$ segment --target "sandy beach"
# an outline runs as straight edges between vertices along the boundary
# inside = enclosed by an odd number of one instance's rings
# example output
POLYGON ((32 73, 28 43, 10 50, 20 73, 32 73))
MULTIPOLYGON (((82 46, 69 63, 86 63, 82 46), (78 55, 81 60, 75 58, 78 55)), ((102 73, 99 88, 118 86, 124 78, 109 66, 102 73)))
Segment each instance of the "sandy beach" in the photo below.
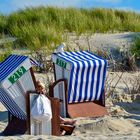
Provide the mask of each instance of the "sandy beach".
POLYGON ((129 47, 130 47, 130 44, 131 46, 133 40, 136 36, 140 36, 140 33, 124 32, 126 33, 117 33, 113 34, 109 33, 107 34, 97 33, 87 36, 86 35, 82 35, 78 37, 73 34, 71 34, 69 35, 69 39, 67 43, 67 44, 69 47, 75 49, 73 50, 78 50, 80 45, 81 49, 89 49, 89 46, 91 50, 105 48, 103 49, 110 48, 119 48, 124 45, 124 46, 129 47))
MULTIPOLYGON (((47 139, 58 140, 67 140, 65 139, 74 140, 107 140, 105 139, 112 140, 139 140, 140 138, 140 91, 136 92, 133 87, 137 84, 133 82, 140 76, 140 72, 131 73, 123 72, 124 73, 118 72, 108 72, 107 74, 106 87, 106 107, 109 113, 109 115, 97 118, 75 118, 75 120, 77 120, 76 124, 76 128, 71 136, 59 136, 61 137, 51 136, 40 135, 38 136, 26 135, 10 136, 6 137, 1 134, 0 135, 0 140, 4 140, 2 139, 9 140, 43 140, 47 139), (113 93, 110 93, 111 88, 112 88, 115 87, 115 90, 113 90, 113 93)), ((6 126, 7 124, 7 111, 4 106, 0 103, 0 132, 2 132, 6 126)), ((51 75, 47 76, 43 74, 35 74, 37 80, 40 80, 46 84, 48 80, 52 81, 53 79, 51 75)), ((94 42, 93 40, 95 48, 99 44, 104 43, 104 38, 100 43, 100 39, 98 36, 96 41, 94 39, 94 42), (98 41, 97 45, 95 42, 98 40, 98 41)), ((113 38, 110 42, 112 47, 113 40, 113 38)), ((126 43, 131 43, 131 41, 127 40, 126 43)), ((122 43, 116 40, 114 36, 114 41, 122 43)), ((122 40, 127 38, 120 38, 122 40)), ((107 35, 106 34, 106 38, 108 38, 107 35)), ((107 43, 105 43, 108 47, 107 43)), ((108 42, 108 39, 107 40, 106 42, 108 42)), ((128 34, 127 35, 129 38, 128 34)), ((115 47, 115 42, 114 45, 115 47)))
MULTIPOLYGON (((108 110, 109 114, 109 115, 97 118, 74 118, 78 121, 76 123, 76 128, 71 136, 62 136, 58 137, 52 136, 36 136, 28 135, 10 136, 6 137, 2 136, 0 136, 0 140, 4 139, 23 140, 29 139, 33 140, 38 139, 50 139, 59 140, 57 139, 63 140, 68 139, 73 140, 77 139, 78 140, 107 139, 112 139, 112 140, 116 139, 119 140, 121 139, 136 140, 140 139, 140 94, 136 93, 130 94, 125 93, 126 87, 126 86, 123 81, 129 78, 132 78, 138 74, 140 74, 140 73, 124 73, 119 83, 116 88, 116 91, 106 99, 106 106, 108 110)), ((2 131, 6 126, 7 122, 7 111, 1 103, 0 108, 0 129, 1 133, 2 131)), ((36 76, 38 80, 42 80, 42 82, 44 82, 45 76, 42 74, 36 74, 36 76)), ((111 79, 116 73, 108 73, 111 79)), ((110 84, 114 84, 117 82, 115 81, 110 84)), ((130 83, 128 82, 129 86, 131 87, 130 83)), ((117 73, 117 75, 121 74, 122 73, 117 73)))

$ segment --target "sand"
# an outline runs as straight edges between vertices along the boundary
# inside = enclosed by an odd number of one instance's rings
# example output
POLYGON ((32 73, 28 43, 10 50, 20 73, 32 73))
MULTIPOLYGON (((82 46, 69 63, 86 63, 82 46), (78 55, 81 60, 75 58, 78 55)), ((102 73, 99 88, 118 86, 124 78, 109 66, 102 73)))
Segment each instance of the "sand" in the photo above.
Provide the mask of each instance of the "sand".
MULTIPOLYGON (((11 139, 12 140, 43 140, 47 139, 58 140, 94 140, 92 139, 99 140, 122 140, 126 139, 131 140, 139 140, 140 138, 140 92, 138 89, 137 91, 133 89, 134 85, 136 85, 136 83, 132 83, 140 76, 140 72, 132 73, 128 73, 124 72, 123 74, 118 72, 108 72, 107 74, 106 89, 106 107, 109 113, 109 115, 101 117, 95 118, 74 118, 78 121, 76 123, 76 128, 71 136, 60 136, 60 137, 40 135, 38 136, 27 135, 9 136, 7 137, 0 135, 0 140, 4 140, 3 139, 7 140, 11 139), (110 91, 115 85, 115 91, 114 89, 112 94, 110 91), (116 84, 118 80, 119 80, 118 84, 116 86, 116 84), (122 77, 119 81, 120 76, 122 77)), ((4 106, 0 103, 0 132, 2 132, 6 126, 7 124, 7 111, 4 106)), ((53 81, 53 79, 52 75, 47 76, 43 74, 35 74, 37 80, 41 80, 43 82, 47 85, 47 81, 53 81)))
POLYGON ((74 50, 85 49, 91 49, 89 50, 98 49, 104 48, 103 49, 117 48, 121 48, 123 46, 130 47, 133 41, 133 40, 136 36, 140 36, 140 33, 124 32, 126 33, 118 33, 114 34, 108 33, 109 34, 96 33, 89 36, 83 35, 82 35, 78 37, 74 35, 76 34, 70 34, 69 37, 70 35, 68 42, 66 44, 71 48, 74 50))
MULTIPOLYGON (((136 74, 132 73, 124 73, 121 80, 120 80, 118 85, 116 87, 116 91, 106 99, 106 106, 108 110, 109 114, 109 115, 97 118, 76 118, 77 122, 76 123, 76 127, 72 135, 70 136, 62 136, 58 137, 52 136, 34 136, 28 135, 10 136, 6 137, 2 136, 0 136, 0 140, 3 139, 24 140, 28 139, 29 140, 44 139, 63 140, 67 139, 74 140, 87 140, 98 139, 96 140, 107 139, 118 140, 122 139, 136 140, 140 139, 140 93, 136 93, 131 94, 127 93, 124 89, 126 88, 124 83, 123 80, 129 77, 134 77, 138 75, 136 72, 136 74)), ((6 127, 7 123, 7 111, 4 106, 0 103, 0 131, 1 131, 6 127)), ((36 74, 37 79, 40 80, 45 83, 45 79, 46 75, 42 74, 36 74)), ((115 75, 116 73, 107 73, 112 77, 113 74, 115 75)), ((129 81, 128 84, 130 85, 129 81)), ((114 83, 115 84, 116 80, 114 83)))

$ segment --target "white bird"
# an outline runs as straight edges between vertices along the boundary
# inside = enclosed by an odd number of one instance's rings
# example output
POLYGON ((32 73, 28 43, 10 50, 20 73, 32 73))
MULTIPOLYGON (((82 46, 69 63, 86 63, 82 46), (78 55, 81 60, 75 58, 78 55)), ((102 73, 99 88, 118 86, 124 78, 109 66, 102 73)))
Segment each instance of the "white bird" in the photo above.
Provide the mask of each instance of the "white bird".
POLYGON ((67 44, 63 43, 59 45, 55 51, 55 53, 64 52, 64 48, 66 45, 67 44))

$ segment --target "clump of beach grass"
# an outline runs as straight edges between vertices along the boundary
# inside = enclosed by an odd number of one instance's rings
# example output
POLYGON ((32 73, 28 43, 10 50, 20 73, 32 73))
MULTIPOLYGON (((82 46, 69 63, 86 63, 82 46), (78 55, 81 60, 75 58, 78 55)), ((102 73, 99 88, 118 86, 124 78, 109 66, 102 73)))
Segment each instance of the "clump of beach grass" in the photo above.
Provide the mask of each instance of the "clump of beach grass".
POLYGON ((74 33, 78 36, 82 34, 88 34, 90 35, 98 32, 102 33, 113 32, 111 33, 128 31, 135 32, 140 32, 140 14, 133 12, 129 12, 117 10, 109 9, 98 8, 84 9, 68 8, 46 7, 36 7, 38 8, 30 7, 32 8, 27 8, 23 10, 19 10, 6 16, 4 15, 0 15, 0 35, 11 36, 17 38, 16 43, 14 43, 14 47, 19 48, 25 48, 31 50, 31 53, 45 48, 47 54, 52 53, 57 46, 62 42, 67 42, 67 33, 74 33))

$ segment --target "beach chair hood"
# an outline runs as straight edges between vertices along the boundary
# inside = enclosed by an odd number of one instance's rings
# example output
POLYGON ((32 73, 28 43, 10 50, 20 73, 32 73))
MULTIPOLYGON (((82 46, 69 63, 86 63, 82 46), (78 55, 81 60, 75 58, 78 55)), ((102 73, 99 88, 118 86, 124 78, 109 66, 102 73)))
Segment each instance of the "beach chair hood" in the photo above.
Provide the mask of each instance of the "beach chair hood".
MULTIPOLYGON (((56 53, 52 54, 52 56, 53 62, 58 66, 56 67, 60 67, 64 70, 61 71, 67 71, 69 72, 64 72, 64 77, 67 77, 68 81, 68 102, 71 103, 82 102, 89 101, 100 100, 104 92, 104 84, 106 75, 106 71, 107 61, 92 53, 87 51, 80 51, 78 52, 64 52, 56 53), (69 77, 67 76, 68 74, 69 76, 69 77)), ((58 72, 56 69, 56 79, 59 79, 60 71, 58 72)))

